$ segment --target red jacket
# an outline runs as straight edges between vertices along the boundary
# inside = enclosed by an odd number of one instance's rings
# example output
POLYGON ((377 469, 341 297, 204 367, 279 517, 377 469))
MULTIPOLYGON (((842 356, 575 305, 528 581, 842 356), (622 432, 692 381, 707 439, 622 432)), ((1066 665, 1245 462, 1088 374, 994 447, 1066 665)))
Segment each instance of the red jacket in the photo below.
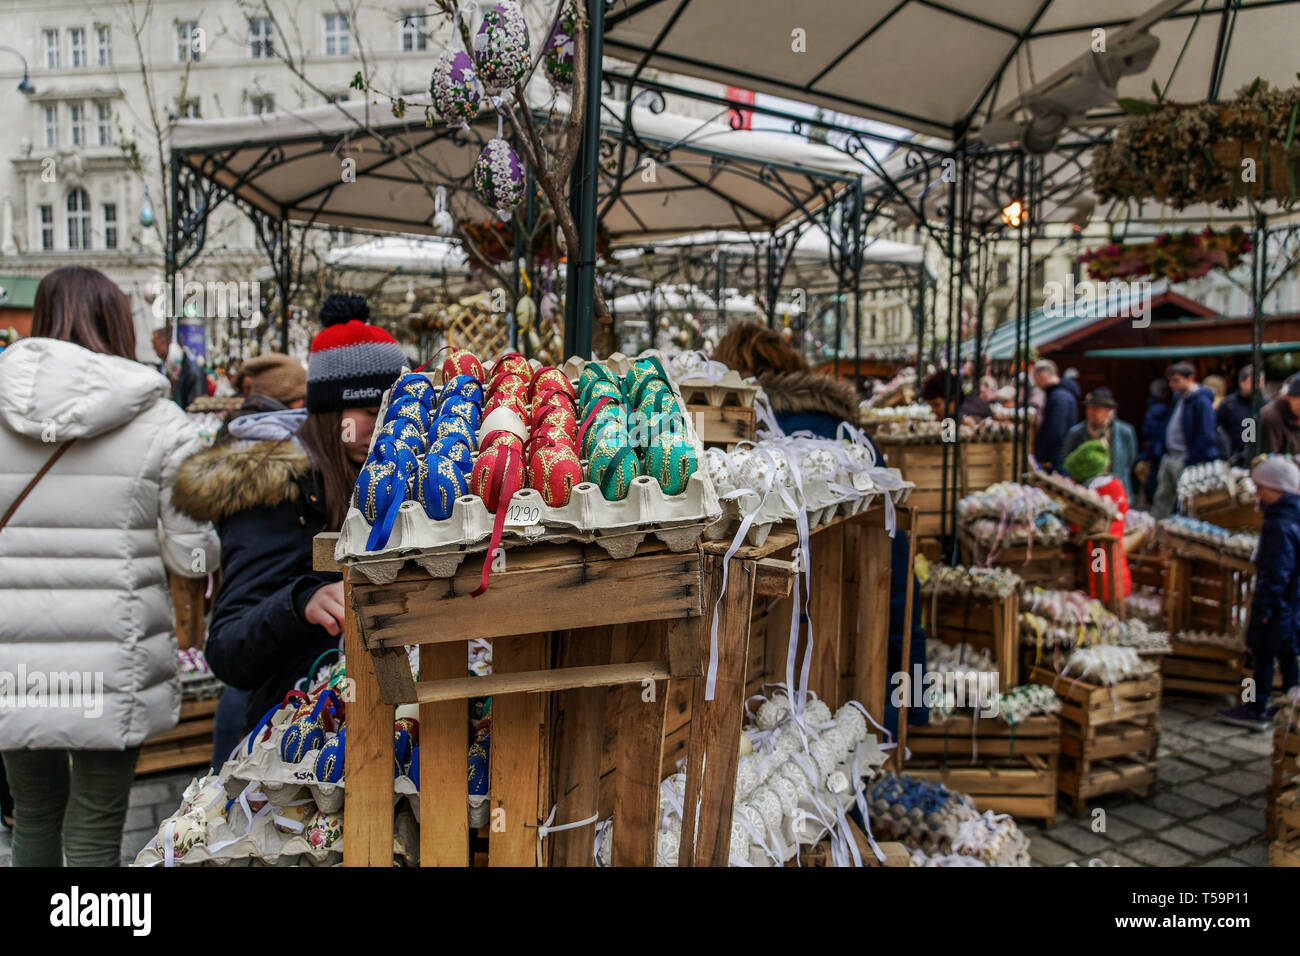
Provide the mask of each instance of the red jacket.
MULTIPOLYGON (((1118 477, 1107 475, 1102 475, 1090 481, 1087 486, 1104 498, 1109 498, 1117 505, 1118 515, 1109 530, 1110 534, 1121 540, 1125 532, 1125 516, 1129 509, 1129 502, 1122 483, 1118 477)), ((1103 599, 1107 593, 1105 571, 1100 572, 1093 570, 1093 543, 1089 540, 1087 547, 1089 558, 1089 596, 1103 599)), ((1124 599, 1132 593, 1131 576, 1125 552, 1121 546, 1117 551, 1117 561, 1119 565, 1120 577, 1119 598, 1124 599)))

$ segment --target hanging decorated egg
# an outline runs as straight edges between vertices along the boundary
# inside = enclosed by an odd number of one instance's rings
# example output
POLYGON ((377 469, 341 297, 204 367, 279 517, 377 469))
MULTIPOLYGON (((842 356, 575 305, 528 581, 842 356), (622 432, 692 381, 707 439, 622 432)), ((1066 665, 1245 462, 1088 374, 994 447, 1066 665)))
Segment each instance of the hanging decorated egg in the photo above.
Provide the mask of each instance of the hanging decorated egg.
POLYGON ((473 180, 476 192, 485 205, 496 210, 503 218, 508 219, 510 210, 523 200, 525 191, 523 169, 517 154, 503 138, 498 137, 491 140, 486 144, 473 169, 473 180))
POLYGON ((528 67, 530 55, 527 24, 522 9, 512 0, 499 0, 483 13, 483 17, 473 41, 474 61, 479 79, 489 94, 495 95, 513 86, 522 78, 528 67))
POLYGON ((435 199, 435 214, 432 220, 432 224, 435 234, 442 237, 449 237, 455 232, 455 221, 446 207, 446 187, 441 185, 436 188, 435 199))
POLYGON ((456 415, 465 419, 474 431, 479 427, 481 416, 481 407, 472 401, 462 398, 453 398, 443 403, 439 413, 439 417, 446 415, 456 415))
POLYGON ((544 56, 544 64, 547 75, 554 87, 566 90, 572 85, 574 68, 575 38, 577 29, 575 5, 570 1, 565 4, 564 9, 547 41, 544 56))
POLYGON ((493 363, 489 377, 494 380, 506 375, 522 377, 530 382, 533 374, 531 365, 526 357, 517 352, 510 352, 502 355, 493 363))
POLYGON ((464 51, 447 48, 436 61, 431 77, 430 92, 437 114, 449 125, 465 125, 476 116, 484 93, 472 61, 464 51))

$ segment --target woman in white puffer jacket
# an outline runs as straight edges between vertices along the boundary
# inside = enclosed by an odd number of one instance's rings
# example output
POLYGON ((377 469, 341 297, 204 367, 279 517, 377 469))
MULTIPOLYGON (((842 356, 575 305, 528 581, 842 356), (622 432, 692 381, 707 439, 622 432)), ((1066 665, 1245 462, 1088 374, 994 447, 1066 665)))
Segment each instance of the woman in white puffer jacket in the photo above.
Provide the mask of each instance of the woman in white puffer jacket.
POLYGON ((135 760, 142 740, 176 725, 180 704, 174 617, 165 571, 196 578, 216 569, 220 545, 212 526, 184 517, 171 507, 171 484, 182 462, 201 447, 197 432, 170 398, 167 378, 137 361, 129 302, 102 272, 67 266, 49 273, 38 286, 33 311, 33 335, 0 352, 0 517, 13 510, 0 532, 0 746, 15 804, 12 864, 60 866, 65 852, 69 865, 117 865, 135 760), (35 485, 28 485, 57 452, 59 456, 35 485))

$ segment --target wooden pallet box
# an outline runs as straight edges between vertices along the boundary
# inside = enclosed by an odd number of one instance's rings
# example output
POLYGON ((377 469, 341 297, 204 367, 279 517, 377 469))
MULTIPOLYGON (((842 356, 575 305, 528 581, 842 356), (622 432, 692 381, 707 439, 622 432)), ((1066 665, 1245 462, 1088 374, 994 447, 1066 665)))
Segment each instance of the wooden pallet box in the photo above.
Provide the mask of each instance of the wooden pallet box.
POLYGON ((969 565, 1005 567, 1015 572, 1025 584, 1054 589, 1074 589, 1077 578, 1078 548, 1072 543, 1050 546, 1040 544, 1003 547, 990 557, 990 549, 976 541, 967 528, 963 527, 959 535, 963 563, 969 565))
POLYGON ((1215 550, 1207 545, 1165 535, 1164 539, 1168 554, 1168 566, 1164 588, 1168 605, 1168 629, 1170 633, 1186 630, 1200 630, 1230 634, 1244 627, 1252 596, 1255 576, 1253 563, 1241 558, 1215 550))
POLYGON ((1267 796, 1266 823, 1268 836, 1276 835, 1278 823, 1278 801, 1283 794, 1300 780, 1300 728, 1292 727, 1289 732, 1284 725, 1274 731, 1271 765, 1271 778, 1267 796))
POLYGON ((939 441, 919 443, 895 442, 884 439, 879 443, 890 467, 898 468, 905 479, 914 483, 916 487, 908 501, 917 511, 917 534, 922 540, 922 546, 941 535, 945 503, 950 508, 955 508, 952 481, 950 477, 947 495, 944 494, 944 456, 946 451, 949 471, 956 471, 956 498, 960 498, 1002 481, 1012 480, 1014 473, 1012 443, 1008 441, 943 443, 939 441))
POLYGON ((927 637, 952 645, 964 642, 976 648, 988 651, 998 666, 1000 687, 1004 692, 1019 683, 1019 594, 1014 591, 1004 597, 977 594, 965 595, 942 595, 937 599, 922 595, 921 606, 927 637))
POLYGON ((1159 737, 1157 723, 1163 681, 1158 674, 1108 687, 1066 677, 1037 666, 1030 673, 1030 681, 1051 686, 1062 700, 1061 754, 1057 787, 1081 817, 1090 798, 1116 792, 1144 788, 1150 796, 1156 784, 1156 754, 1159 737))
POLYGON ((1242 651, 1234 648, 1184 641, 1175 637, 1170 640, 1172 653, 1161 656, 1160 663, 1164 689, 1168 691, 1239 696, 1242 689, 1242 679, 1245 675, 1242 651))
POLYGON ((1056 817, 1058 762, 1061 746, 1060 720, 1053 715, 1033 715, 1013 727, 998 718, 952 717, 942 723, 910 727, 908 741, 911 754, 905 768, 908 774, 969 794, 979 809, 1044 820, 1051 826, 1056 817))
POLYGON ((1276 805, 1276 837, 1270 845, 1269 866, 1300 867, 1300 788, 1292 787, 1279 795, 1276 805))
POLYGON ((208 766, 212 760, 214 718, 219 696, 182 702, 179 721, 175 727, 147 739, 141 747, 135 770, 136 774, 141 774, 192 767, 208 766))

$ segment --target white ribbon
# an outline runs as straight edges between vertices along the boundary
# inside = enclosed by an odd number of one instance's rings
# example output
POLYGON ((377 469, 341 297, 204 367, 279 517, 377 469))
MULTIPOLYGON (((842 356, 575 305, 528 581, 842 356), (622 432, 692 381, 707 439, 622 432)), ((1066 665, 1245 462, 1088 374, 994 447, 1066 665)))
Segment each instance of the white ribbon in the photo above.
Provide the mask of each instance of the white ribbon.
POLYGON ((553 826, 553 822, 559 805, 553 805, 551 810, 545 822, 538 826, 538 840, 542 840, 550 833, 563 831, 589 825, 599 820, 599 812, 583 820, 553 826))

